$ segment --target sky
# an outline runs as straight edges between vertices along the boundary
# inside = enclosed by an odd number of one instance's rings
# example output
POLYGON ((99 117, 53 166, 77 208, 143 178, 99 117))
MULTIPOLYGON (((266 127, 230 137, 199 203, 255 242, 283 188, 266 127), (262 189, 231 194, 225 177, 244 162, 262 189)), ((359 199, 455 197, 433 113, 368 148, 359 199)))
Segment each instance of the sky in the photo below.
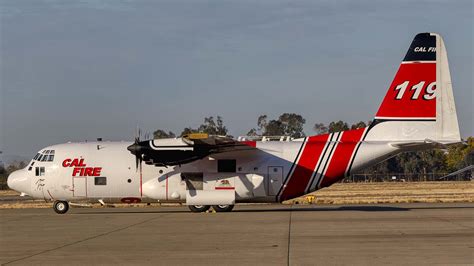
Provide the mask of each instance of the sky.
POLYGON ((474 135, 473 114, 474 1, 331 1, 284 1, 276 0, 254 1, 200 1, 30 0, 0 0, 0 150, 6 155, 33 156, 41 147, 69 141, 95 140, 98 136, 106 140, 131 140, 138 124, 143 131, 152 132, 158 128, 179 133, 185 127, 198 127, 206 116, 221 116, 233 136, 244 135, 256 125, 258 115, 265 114, 274 119, 286 111, 300 114, 306 119, 305 134, 313 134, 312 125, 341 119, 350 123, 373 118, 414 35, 420 32, 438 32, 443 36, 447 49, 462 137, 474 135))

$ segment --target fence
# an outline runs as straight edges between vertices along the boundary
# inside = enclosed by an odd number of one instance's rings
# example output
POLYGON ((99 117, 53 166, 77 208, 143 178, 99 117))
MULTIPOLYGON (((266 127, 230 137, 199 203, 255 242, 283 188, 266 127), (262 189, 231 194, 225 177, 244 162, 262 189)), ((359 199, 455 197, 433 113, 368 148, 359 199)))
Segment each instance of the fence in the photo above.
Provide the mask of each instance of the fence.
POLYGON ((375 173, 365 174, 353 174, 342 181, 347 183, 352 182, 413 182, 436 181, 468 181, 473 180, 473 171, 471 170, 469 171, 465 171, 454 175, 447 173, 401 173, 379 174, 375 173))

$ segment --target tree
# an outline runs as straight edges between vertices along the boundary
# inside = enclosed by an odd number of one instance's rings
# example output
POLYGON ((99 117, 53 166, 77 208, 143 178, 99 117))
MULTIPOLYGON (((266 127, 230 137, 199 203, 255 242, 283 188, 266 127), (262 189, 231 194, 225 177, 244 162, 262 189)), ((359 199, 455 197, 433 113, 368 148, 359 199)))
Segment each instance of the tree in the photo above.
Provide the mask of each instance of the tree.
POLYGON ((294 138, 300 138, 305 137, 305 135, 303 131, 303 127, 306 121, 302 116, 294 113, 285 113, 281 115, 280 116, 278 120, 282 124, 283 130, 284 135, 290 136, 294 138))
POLYGON ((257 124, 258 128, 258 132, 263 135, 267 126, 267 115, 261 115, 258 117, 257 124))
POLYGON ((223 136, 227 136, 228 130, 224 125, 223 120, 221 116, 217 116, 217 135, 223 136))
POLYGON ((251 129, 248 134, 256 135, 271 136, 290 136, 294 138, 300 138, 305 136, 303 131, 303 127, 306 121, 302 116, 294 113, 284 113, 279 116, 278 120, 272 120, 268 121, 267 115, 260 115, 257 120, 258 129, 251 129))
POLYGON ((328 133, 328 127, 322 123, 317 123, 313 126, 313 130, 319 135, 328 133))
POLYGON ((214 118, 215 117, 212 116, 204 118, 204 122, 198 129, 199 132, 208 133, 209 135, 213 135, 226 136, 228 131, 228 130, 224 125, 222 118, 223 117, 217 116, 217 121, 214 121, 214 118))
POLYGON ((254 128, 253 128, 249 130, 246 135, 249 136, 258 136, 257 130, 254 128))
POLYGON ((255 128, 250 129, 247 133, 246 135, 249 136, 258 136, 265 135, 266 129, 268 124, 267 119, 267 115, 260 115, 257 120, 257 129, 255 128))
POLYGON ((468 137, 467 142, 466 140, 467 145, 463 144, 459 144, 451 145, 448 149, 448 153, 446 159, 446 163, 449 171, 453 171, 461 169, 470 165, 474 164, 474 137, 468 137))
POLYGON ((464 157, 465 164, 468 165, 474 165, 474 137, 469 137, 467 140, 467 145, 464 157))
POLYGON ((270 120, 266 126, 263 133, 264 136, 281 136, 285 134, 285 129, 283 124, 278 120, 270 120))
POLYGON ((27 163, 23 161, 16 161, 10 164, 5 168, 2 165, 4 173, 7 176, 11 173, 17 170, 22 169, 26 167, 27 163))
MULTIPOLYGON (((0 185, 3 184, 5 184, 7 180, 8 174, 4 166, 2 165, 4 164, 0 164, 0 185)), ((0 189, 4 189, 2 188, 0 187, 0 189)))
POLYGON ((356 129, 363 128, 367 127, 367 124, 365 122, 361 121, 360 121, 356 123, 351 126, 351 129, 356 129))
POLYGON ((180 137, 182 137, 189 134, 194 133, 200 132, 196 129, 191 128, 193 127, 187 127, 185 128, 184 128, 180 135, 180 137))
POLYGON ((329 124, 328 131, 329 133, 333 133, 342 131, 349 130, 349 127, 347 123, 340 120, 336 122, 334 122, 334 121, 329 124))
POLYGON ((177 136, 171 131, 170 131, 167 133, 166 131, 159 129, 157 129, 157 130, 153 132, 153 138, 156 139, 169 138, 173 138, 177 136))

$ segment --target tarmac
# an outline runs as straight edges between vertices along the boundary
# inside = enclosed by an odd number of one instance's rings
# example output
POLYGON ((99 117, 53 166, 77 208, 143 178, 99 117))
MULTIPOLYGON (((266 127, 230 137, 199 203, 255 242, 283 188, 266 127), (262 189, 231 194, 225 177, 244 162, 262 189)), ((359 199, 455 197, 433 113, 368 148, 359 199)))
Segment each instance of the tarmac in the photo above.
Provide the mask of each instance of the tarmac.
POLYGON ((443 264, 474 264, 474 203, 450 204, 433 204, 348 205, 251 205, 237 206, 232 213, 190 213, 186 207, 102 208, 97 209, 73 208, 65 215, 58 215, 51 209, 0 209, 0 263, 9 265, 34 264, 62 265, 67 264, 83 265, 87 264, 192 265, 210 264, 221 265, 318 265, 349 264, 353 265, 414 264, 420 265, 443 264))

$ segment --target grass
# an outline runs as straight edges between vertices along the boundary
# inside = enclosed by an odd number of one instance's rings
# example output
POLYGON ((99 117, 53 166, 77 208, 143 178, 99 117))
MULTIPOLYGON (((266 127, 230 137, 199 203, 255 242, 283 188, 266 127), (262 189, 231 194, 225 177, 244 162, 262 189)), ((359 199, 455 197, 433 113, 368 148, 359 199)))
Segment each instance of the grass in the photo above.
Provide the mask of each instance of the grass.
POLYGON ((363 204, 386 203, 402 203, 425 202, 474 202, 474 182, 468 181, 460 181, 456 182, 392 182, 370 183, 337 183, 330 187, 321 189, 306 196, 291 200, 285 203, 294 204, 306 204, 310 203, 323 204, 363 204))

